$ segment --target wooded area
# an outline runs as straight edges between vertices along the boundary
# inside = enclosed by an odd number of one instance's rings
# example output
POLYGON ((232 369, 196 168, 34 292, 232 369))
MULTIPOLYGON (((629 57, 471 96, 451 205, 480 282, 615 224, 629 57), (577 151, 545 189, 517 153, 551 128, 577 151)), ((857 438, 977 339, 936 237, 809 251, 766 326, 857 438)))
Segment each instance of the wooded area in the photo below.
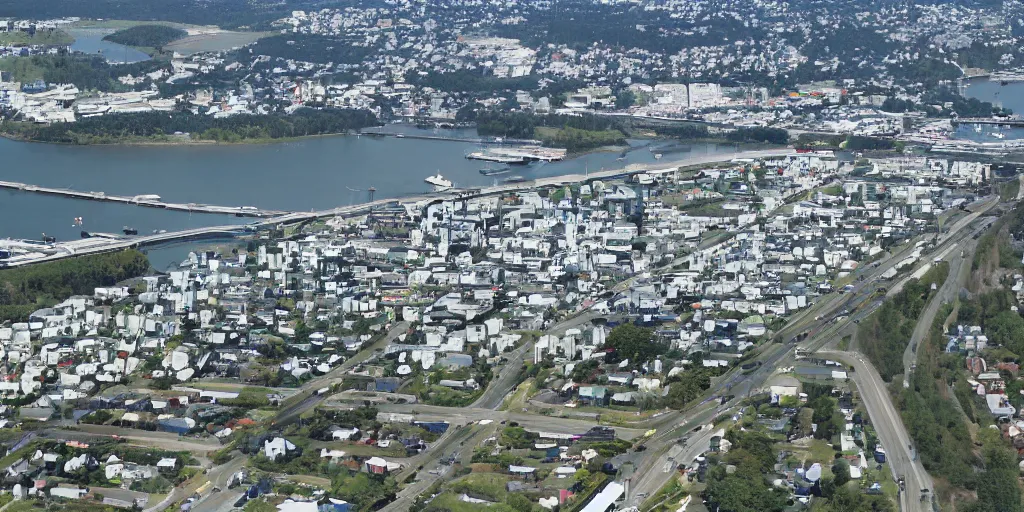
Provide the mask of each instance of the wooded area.
POLYGON ((239 115, 223 118, 179 112, 152 112, 108 115, 83 119, 75 123, 56 123, 49 125, 6 121, 0 124, 0 131, 17 138, 43 142, 74 144, 114 143, 136 140, 167 140, 170 135, 177 133, 189 133, 192 139, 225 142, 237 142, 342 133, 380 124, 374 114, 366 110, 301 108, 292 114, 277 113, 264 115, 239 115))
POLYGON ((943 262, 930 269, 920 280, 914 279, 910 280, 897 295, 883 304, 880 309, 867 318, 858 329, 858 341, 860 349, 877 369, 883 380, 890 383, 894 376, 903 373, 903 355, 909 343, 918 318, 932 296, 931 284, 941 286, 948 274, 949 266, 947 262, 943 262))
POLYGON ((187 31, 164 25, 139 25, 117 31, 104 37, 103 40, 129 46, 157 48, 188 35, 187 31))
POLYGON ((149 270, 149 262, 145 255, 135 250, 90 255, 16 268, 0 270, 0 323, 7 321, 25 321, 30 313, 37 309, 51 306, 73 295, 92 295, 96 287, 111 286, 121 281, 143 275, 149 270))

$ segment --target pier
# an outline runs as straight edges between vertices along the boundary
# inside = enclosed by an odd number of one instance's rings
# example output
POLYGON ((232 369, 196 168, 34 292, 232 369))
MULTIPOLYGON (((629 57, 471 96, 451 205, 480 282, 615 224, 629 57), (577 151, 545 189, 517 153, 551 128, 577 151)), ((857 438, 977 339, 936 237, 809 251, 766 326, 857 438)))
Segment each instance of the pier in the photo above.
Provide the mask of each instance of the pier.
POLYGON ((193 203, 164 203, 158 195, 141 195, 131 196, 109 195, 103 192, 88 192, 40 186, 8 181, 0 181, 0 189, 5 189, 44 194, 48 194, 77 199, 120 203, 139 206, 197 213, 225 214, 246 217, 264 218, 280 216, 289 212, 274 210, 268 210, 247 206, 238 207, 210 205, 193 203))
MULTIPOLYGON (((360 204, 318 211, 287 213, 257 220, 247 225, 216 226, 138 236, 105 235, 92 238, 47 244, 35 242, 0 240, 0 249, 16 247, 28 251, 0 260, 0 268, 13 268, 67 258, 184 241, 237 236, 255 232, 262 228, 269 228, 338 216, 347 217, 363 215, 374 209, 397 203, 409 204, 434 201, 466 199, 520 192, 541 187, 560 187, 572 184, 622 177, 647 172, 663 172, 686 166, 706 165, 734 160, 783 157, 797 154, 791 149, 775 149, 698 155, 691 155, 684 159, 647 164, 633 164, 622 168, 541 178, 520 183, 513 183, 471 190, 454 189, 438 193, 428 193, 410 197, 382 199, 360 204)), ((59 189, 47 189, 71 197, 80 197, 59 189)), ((89 193, 104 198, 112 197, 101 193, 89 193)), ((237 209, 221 206, 234 214, 237 209)), ((252 212, 268 212, 268 210, 252 210, 252 212)), ((34 189, 42 188, 28 185, 22 185, 34 189)), ((210 213, 226 213, 218 210, 210 213)))
POLYGON ((469 143, 481 145, 497 145, 510 144, 533 145, 538 145, 542 142, 537 140, 517 139, 509 139, 498 137, 456 137, 450 136, 434 135, 395 133, 375 131, 362 131, 361 134, 378 137, 387 137, 420 140, 459 142, 469 143))
POLYGON ((951 121, 954 125, 959 124, 977 124, 996 125, 1017 128, 1024 127, 1024 119, 1018 118, 958 118, 951 121))
POLYGON ((567 153, 565 149, 550 148, 546 148, 538 146, 519 146, 515 147, 504 147, 492 148, 477 152, 474 152, 467 155, 468 159, 480 160, 508 164, 523 164, 538 161, 550 162, 564 159, 567 153))

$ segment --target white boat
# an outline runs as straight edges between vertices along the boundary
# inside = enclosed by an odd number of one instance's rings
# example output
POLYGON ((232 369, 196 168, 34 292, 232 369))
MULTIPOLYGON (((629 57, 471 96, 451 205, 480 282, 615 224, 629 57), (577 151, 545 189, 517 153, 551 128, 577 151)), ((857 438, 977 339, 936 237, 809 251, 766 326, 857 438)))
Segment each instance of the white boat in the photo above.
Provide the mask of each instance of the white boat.
POLYGON ((430 176, 423 181, 433 186, 433 190, 436 192, 441 192, 452 189, 453 185, 451 181, 446 179, 439 173, 435 176, 430 176))

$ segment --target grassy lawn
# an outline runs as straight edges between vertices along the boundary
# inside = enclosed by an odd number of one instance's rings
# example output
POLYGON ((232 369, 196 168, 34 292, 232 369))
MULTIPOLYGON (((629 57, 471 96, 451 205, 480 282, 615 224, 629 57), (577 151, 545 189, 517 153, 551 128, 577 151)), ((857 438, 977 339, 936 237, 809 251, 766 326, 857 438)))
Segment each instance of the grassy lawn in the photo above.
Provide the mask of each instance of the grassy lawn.
POLYGON ((44 73, 44 69, 33 64, 31 58, 27 57, 13 57, 0 59, 0 70, 10 74, 10 79, 16 82, 31 82, 42 78, 44 73))
POLYGON ((845 351, 849 349, 849 346, 852 339, 852 335, 848 335, 843 337, 840 341, 838 345, 838 350, 845 351))
POLYGON ((318 450, 325 448, 345 451, 349 455, 364 457, 370 457, 374 456, 385 457, 406 457, 406 452, 404 447, 400 442, 395 441, 387 448, 380 448, 375 446, 350 442, 339 441, 333 442, 323 442, 315 441, 310 443, 310 448, 318 450))
POLYGON ((67 33, 60 30, 41 30, 32 35, 19 31, 15 31, 0 33, 0 44, 7 45, 70 45, 75 40, 67 33))
MULTIPOLYGON (((704 489, 705 485, 696 481, 691 483, 681 476, 677 476, 676 478, 672 478, 668 483, 651 496, 646 499, 640 507, 642 511, 673 511, 678 510, 680 501, 687 495, 692 495, 699 496, 700 492, 704 489)), ((687 511, 692 510, 692 501, 691 505, 687 507, 687 511)))
MULTIPOLYGON (((13 502, 5 508, 5 512, 40 512, 46 510, 55 510, 59 509, 63 512, 108 512, 112 507, 101 503, 78 500, 60 500, 59 508, 52 508, 45 506, 43 501, 35 500, 23 500, 21 501, 13 502)), ((52 505, 57 501, 47 501, 52 505)))
POLYGON ((519 410, 526 406, 531 389, 532 381, 521 383, 512 394, 508 395, 499 410, 519 410))
POLYGON ((475 512, 479 511, 498 512, 510 512, 515 510, 504 504, 495 504, 491 505, 485 504, 474 504, 461 501, 457 495, 448 492, 438 495, 431 503, 431 510, 443 510, 451 512, 475 512))
POLYGON ((287 475, 286 478, 292 481, 326 488, 330 488, 331 482, 329 478, 320 477, 309 475, 287 475))
POLYGON ((451 488, 454 492, 461 493, 468 493, 474 496, 495 501, 500 501, 504 500, 507 494, 505 485, 509 481, 509 477, 501 474, 491 473, 473 473, 453 482, 451 488))
POLYGON ((792 452, 794 456, 801 459, 805 459, 809 463, 818 462, 825 466, 830 467, 833 463, 835 451, 829 443, 824 440, 818 439, 814 439, 806 446, 800 446, 793 444, 784 444, 780 445, 781 449, 788 450, 792 452))

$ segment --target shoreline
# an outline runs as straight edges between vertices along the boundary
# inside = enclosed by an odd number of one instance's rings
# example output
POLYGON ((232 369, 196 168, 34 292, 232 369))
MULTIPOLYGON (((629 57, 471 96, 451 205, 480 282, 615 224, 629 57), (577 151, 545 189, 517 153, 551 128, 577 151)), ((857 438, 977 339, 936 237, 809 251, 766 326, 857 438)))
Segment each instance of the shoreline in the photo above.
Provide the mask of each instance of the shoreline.
POLYGON ((21 136, 13 133, 0 131, 0 137, 12 141, 44 145, 90 147, 113 147, 117 146, 134 147, 143 147, 150 146, 157 147, 180 146, 184 147, 193 146, 229 146, 262 145, 300 141, 306 139, 351 136, 356 134, 350 133, 330 133, 298 136, 273 139, 246 139, 235 142, 230 142, 211 140, 195 139, 175 141, 171 140, 163 140, 127 139, 115 142, 100 142, 83 144, 67 142, 44 141, 21 136))

